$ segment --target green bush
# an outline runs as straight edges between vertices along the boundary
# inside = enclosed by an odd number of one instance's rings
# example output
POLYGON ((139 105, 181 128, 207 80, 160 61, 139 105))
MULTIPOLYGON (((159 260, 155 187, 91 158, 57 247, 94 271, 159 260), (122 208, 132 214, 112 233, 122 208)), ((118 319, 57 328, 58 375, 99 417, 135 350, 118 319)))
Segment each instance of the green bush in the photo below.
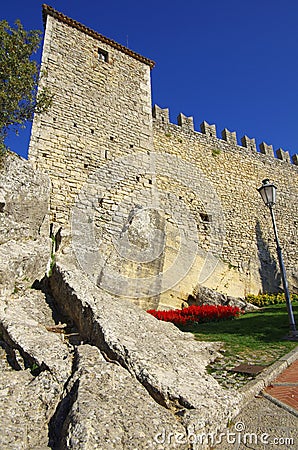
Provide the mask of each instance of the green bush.
MULTIPOLYGON (((259 295, 250 294, 246 296, 245 300, 250 303, 256 306, 261 307, 266 306, 283 303, 285 302, 285 297, 284 293, 280 293, 274 294, 264 293, 266 294, 257 294, 259 295)), ((291 301, 298 301, 298 294, 292 294, 290 295, 291 301)))

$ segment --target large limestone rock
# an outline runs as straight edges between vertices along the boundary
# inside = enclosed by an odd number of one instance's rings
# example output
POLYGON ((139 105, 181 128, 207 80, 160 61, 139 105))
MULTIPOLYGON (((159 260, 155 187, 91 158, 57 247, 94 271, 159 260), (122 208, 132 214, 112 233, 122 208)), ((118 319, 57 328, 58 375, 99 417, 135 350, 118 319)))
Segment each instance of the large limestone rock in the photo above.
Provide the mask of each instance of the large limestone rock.
POLYGON ((72 359, 67 345, 61 338, 61 334, 50 331, 48 330, 55 329, 55 323, 51 317, 51 311, 42 292, 29 289, 20 294, 16 294, 6 298, 0 297, 0 329, 5 340, 12 350, 20 355, 23 361, 19 361, 19 368, 25 368, 35 366, 43 370, 49 370, 58 383, 65 383, 71 373, 72 359))
MULTIPOLYGON (((76 361, 76 369, 68 387, 71 406, 66 417, 61 430, 56 436, 55 441, 59 449, 93 450, 124 449, 128 450, 139 449, 164 449, 161 433, 167 434, 171 433, 185 435, 185 429, 171 413, 153 400, 143 386, 125 369, 116 363, 107 362, 103 357, 98 349, 89 345, 78 346, 76 361)), ((189 448, 186 442, 182 446, 173 440, 171 448, 185 449, 189 448)))
POLYGON ((0 336, 5 342, 1 341, 0 392, 0 405, 1 413, 0 424, 1 428, 0 439, 0 448, 10 450, 31 448, 38 450, 48 448, 49 432, 49 424, 59 404, 65 385, 72 373, 72 355, 67 344, 61 339, 61 335, 48 330, 55 329, 55 322, 52 317, 53 311, 48 304, 49 301, 41 291, 28 289, 20 293, 0 297, 0 336), (10 362, 5 364, 6 360, 10 362))
POLYGON ((39 450, 48 448, 48 424, 53 413, 54 413, 61 394, 61 387, 48 371, 41 372, 37 377, 32 376, 29 369, 22 371, 1 371, 0 384, 0 399, 1 419, 0 448, 4 450, 29 449, 39 450))
POLYGON ((201 285, 197 285, 194 290, 192 295, 189 296, 187 301, 189 305, 205 305, 203 304, 212 305, 220 305, 238 307, 242 310, 247 311, 247 312, 256 310, 259 308, 246 301, 242 298, 237 298, 223 294, 207 287, 201 285))
POLYGON ((125 293, 125 297, 144 309, 156 308, 158 305, 159 293, 161 289, 162 278, 157 275, 162 272, 163 260, 163 249, 165 237, 164 231, 165 223, 164 218, 155 210, 143 208, 140 206, 131 210, 124 224, 117 242, 117 252, 114 248, 114 242, 109 244, 109 251, 106 251, 109 255, 105 263, 96 280, 99 287, 120 296, 125 293))
POLYGON ((181 416, 184 423, 194 431, 198 431, 196 427, 198 423, 206 430, 214 430, 226 423, 237 411, 241 397, 236 391, 228 394, 206 371, 206 365, 217 356, 218 344, 196 342, 191 334, 180 332, 174 325, 157 320, 128 301, 113 297, 96 287, 83 272, 76 268, 70 257, 64 256, 56 263, 50 282, 53 295, 65 314, 69 315, 75 322, 81 334, 85 340, 97 346, 111 359, 117 361, 131 373, 150 393, 157 402, 181 416))
POLYGON ((12 153, 8 153, 1 159, 0 178, 0 334, 1 340, 0 397, 1 420, 0 449, 43 449, 48 448, 48 424, 56 409, 63 391, 63 387, 71 373, 72 358, 68 348, 59 336, 47 331, 47 325, 55 326, 51 310, 43 293, 25 288, 44 276, 50 255, 48 211, 50 184, 47 176, 35 171, 27 161, 12 153))
POLYGON ((1 159, 0 178, 0 291, 9 293, 31 285, 35 279, 43 278, 50 256, 50 248, 48 212, 50 185, 49 179, 46 175, 34 170, 29 162, 14 154, 8 153, 1 159))

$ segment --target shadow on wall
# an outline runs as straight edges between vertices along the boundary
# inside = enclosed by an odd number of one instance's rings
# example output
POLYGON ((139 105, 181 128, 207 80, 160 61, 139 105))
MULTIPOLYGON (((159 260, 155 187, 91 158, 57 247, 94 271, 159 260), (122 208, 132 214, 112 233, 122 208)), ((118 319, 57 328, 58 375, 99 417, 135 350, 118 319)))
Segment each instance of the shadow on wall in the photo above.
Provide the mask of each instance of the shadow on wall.
POLYGON ((272 255, 271 255, 268 243, 264 240, 259 221, 257 221, 256 226, 256 238, 257 242, 258 254, 260 265, 259 271, 262 284, 263 293, 274 293, 281 292, 281 277, 276 261, 272 255))

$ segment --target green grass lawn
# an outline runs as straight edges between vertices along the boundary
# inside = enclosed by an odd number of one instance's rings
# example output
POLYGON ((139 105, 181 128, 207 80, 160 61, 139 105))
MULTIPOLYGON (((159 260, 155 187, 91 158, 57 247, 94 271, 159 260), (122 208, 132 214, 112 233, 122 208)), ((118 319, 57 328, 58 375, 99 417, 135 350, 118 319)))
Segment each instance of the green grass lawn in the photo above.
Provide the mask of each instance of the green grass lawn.
MULTIPOLYGON (((224 343, 224 356, 227 360, 232 359, 236 355, 248 361, 258 364, 267 365, 271 364, 276 360, 296 347, 298 342, 288 341, 283 338, 289 333, 289 325, 286 304, 278 304, 262 308, 257 312, 251 313, 247 313, 236 319, 219 322, 206 323, 193 325, 186 329, 194 334, 196 339, 203 341, 220 341, 224 343)), ((296 320, 298 324, 298 302, 293 302, 293 308, 296 320)))

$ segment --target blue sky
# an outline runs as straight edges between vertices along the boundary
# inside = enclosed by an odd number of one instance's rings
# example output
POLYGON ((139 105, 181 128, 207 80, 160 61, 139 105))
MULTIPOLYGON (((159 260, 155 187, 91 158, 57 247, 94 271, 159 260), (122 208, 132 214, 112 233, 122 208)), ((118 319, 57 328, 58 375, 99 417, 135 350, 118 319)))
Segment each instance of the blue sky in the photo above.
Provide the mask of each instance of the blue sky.
MULTIPOLYGON (((298 152, 298 5, 297 0, 224 0, 184 0, 153 0, 144 2, 139 0, 112 0, 108 2, 71 0, 52 0, 49 5, 84 24, 155 61, 156 65, 152 72, 153 103, 169 108, 171 121, 175 123, 177 115, 181 112, 194 117, 195 129, 199 131, 202 120, 216 124, 219 137, 224 128, 237 132, 238 142, 244 134, 256 139, 257 145, 264 141, 275 148, 282 148, 293 154, 298 152)), ((26 29, 43 29, 41 14, 41 5, 39 1, 10 0, 1 3, 1 19, 7 19, 11 25, 18 17, 26 29)), ((29 135, 28 130, 17 138, 7 140, 11 149, 26 157, 29 135)))

